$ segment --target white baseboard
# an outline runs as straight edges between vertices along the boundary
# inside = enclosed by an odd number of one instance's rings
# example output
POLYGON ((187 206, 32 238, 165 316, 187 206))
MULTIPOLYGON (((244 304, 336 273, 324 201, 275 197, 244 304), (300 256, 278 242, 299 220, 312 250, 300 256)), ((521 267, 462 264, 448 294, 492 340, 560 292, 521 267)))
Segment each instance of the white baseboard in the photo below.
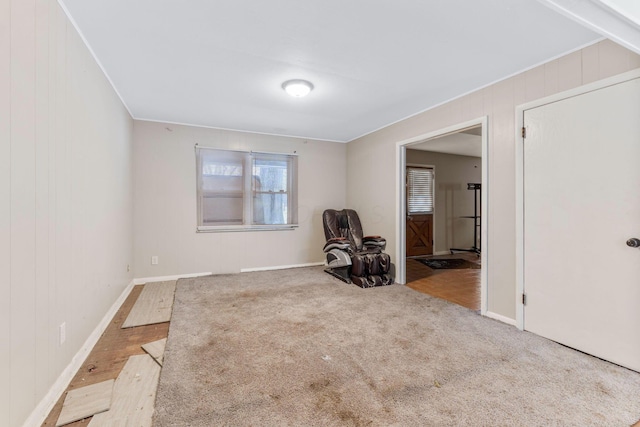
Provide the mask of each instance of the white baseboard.
POLYGON ((242 268, 240 271, 241 273, 248 272, 267 271, 272 270, 276 270, 296 268, 304 267, 317 266, 325 265, 325 262, 316 262, 312 263, 308 263, 292 265, 272 266, 268 267, 246 268, 242 268))
POLYGON ((44 421, 58 400, 82 365, 113 318, 124 302, 134 286, 134 282, 132 280, 113 304, 93 331, 86 340, 78 352, 74 355, 69 364, 63 371, 40 402, 31 413, 24 423, 22 427, 29 427, 40 426, 44 421))
POLYGON ((179 274, 178 275, 162 276, 151 277, 141 278, 136 278, 132 281, 136 285, 138 285, 153 282, 158 282, 176 280, 184 278, 191 278, 212 275, 212 272, 203 272, 201 273, 179 274))
POLYGON ((490 311, 485 312, 485 316, 502 322, 515 327, 517 324, 516 320, 507 317, 490 311))
POLYGON ((434 254, 432 255, 438 256, 445 255, 449 255, 452 253, 448 250, 444 250, 446 251, 440 251, 434 252, 434 254))

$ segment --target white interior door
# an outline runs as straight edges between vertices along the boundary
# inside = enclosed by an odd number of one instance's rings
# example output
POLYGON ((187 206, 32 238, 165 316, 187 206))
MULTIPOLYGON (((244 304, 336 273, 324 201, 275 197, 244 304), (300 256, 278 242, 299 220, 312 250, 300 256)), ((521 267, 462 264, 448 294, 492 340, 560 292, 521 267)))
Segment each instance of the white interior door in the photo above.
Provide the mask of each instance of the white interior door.
POLYGON ((631 238, 640 238, 640 78, 524 111, 524 122, 527 132, 524 144, 524 288, 526 295, 524 314, 524 329, 574 348, 640 372, 640 248, 629 247, 625 242, 631 238))

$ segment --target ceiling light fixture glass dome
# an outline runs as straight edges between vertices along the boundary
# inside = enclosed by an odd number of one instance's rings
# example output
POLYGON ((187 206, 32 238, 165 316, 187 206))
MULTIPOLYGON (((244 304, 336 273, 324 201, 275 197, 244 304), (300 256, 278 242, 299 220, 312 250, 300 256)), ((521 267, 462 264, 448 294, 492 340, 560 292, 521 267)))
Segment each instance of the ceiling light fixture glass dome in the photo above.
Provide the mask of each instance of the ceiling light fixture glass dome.
POLYGON ((299 79, 292 80, 288 80, 282 84, 282 88, 290 95, 294 97, 303 97, 309 94, 314 87, 312 83, 308 81, 299 79))

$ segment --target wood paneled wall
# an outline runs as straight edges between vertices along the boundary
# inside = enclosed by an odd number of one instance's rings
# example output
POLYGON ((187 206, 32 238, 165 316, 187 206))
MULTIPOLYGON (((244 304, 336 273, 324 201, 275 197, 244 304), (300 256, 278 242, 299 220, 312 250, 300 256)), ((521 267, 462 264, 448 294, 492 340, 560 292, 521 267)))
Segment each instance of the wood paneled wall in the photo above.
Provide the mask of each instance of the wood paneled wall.
POLYGON ((604 40, 479 90, 350 142, 348 146, 347 204, 351 207, 359 210, 362 222, 387 238, 387 252, 396 257, 396 144, 401 141, 488 115, 489 146, 488 161, 488 199, 489 218, 483 220, 483 226, 488 226, 488 242, 483 242, 483 249, 488 248, 488 311, 515 320, 516 309, 515 208, 515 110, 516 106, 640 67, 640 56, 608 40, 604 40), (377 168, 371 168, 370 163, 375 163, 377 168))
POLYGON ((55 0, 0 0, 0 426, 20 426, 48 391, 131 279, 126 264, 132 264, 132 186, 131 181, 132 119, 61 8, 55 0), (58 328, 66 322, 66 341, 60 345, 58 328))
POLYGON ((134 126, 134 257, 136 278, 167 276, 189 273, 238 273, 242 269, 306 264, 324 261, 323 246, 325 242, 321 214, 327 208, 343 208, 346 202, 346 144, 322 141, 144 121, 136 120, 134 126), (298 154, 298 205, 299 227, 293 230, 223 233, 196 233, 196 205, 197 205, 194 143, 204 147, 245 151, 260 151, 298 154), (151 256, 159 256, 158 265, 151 265, 151 256))

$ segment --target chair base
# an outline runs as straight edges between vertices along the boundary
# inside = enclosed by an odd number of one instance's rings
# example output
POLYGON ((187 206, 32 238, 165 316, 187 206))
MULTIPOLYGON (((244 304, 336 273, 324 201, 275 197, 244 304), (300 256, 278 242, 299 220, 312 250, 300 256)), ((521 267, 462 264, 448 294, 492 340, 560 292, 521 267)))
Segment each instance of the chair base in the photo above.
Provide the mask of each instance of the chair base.
POLYGON ((354 284, 361 288, 367 288, 390 285, 394 283, 394 281, 391 275, 387 274, 372 276, 350 276, 349 271, 349 266, 344 266, 346 267, 326 268, 324 271, 329 274, 348 284, 354 284))
POLYGON ((350 278, 349 271, 349 267, 351 266, 343 266, 345 267, 326 268, 324 271, 329 274, 348 284, 351 284, 352 282, 350 278))
POLYGON ((362 288, 368 288, 380 286, 385 286, 390 285, 394 283, 392 276, 388 274, 380 274, 382 275, 360 276, 351 276, 352 282, 358 286, 362 288))

